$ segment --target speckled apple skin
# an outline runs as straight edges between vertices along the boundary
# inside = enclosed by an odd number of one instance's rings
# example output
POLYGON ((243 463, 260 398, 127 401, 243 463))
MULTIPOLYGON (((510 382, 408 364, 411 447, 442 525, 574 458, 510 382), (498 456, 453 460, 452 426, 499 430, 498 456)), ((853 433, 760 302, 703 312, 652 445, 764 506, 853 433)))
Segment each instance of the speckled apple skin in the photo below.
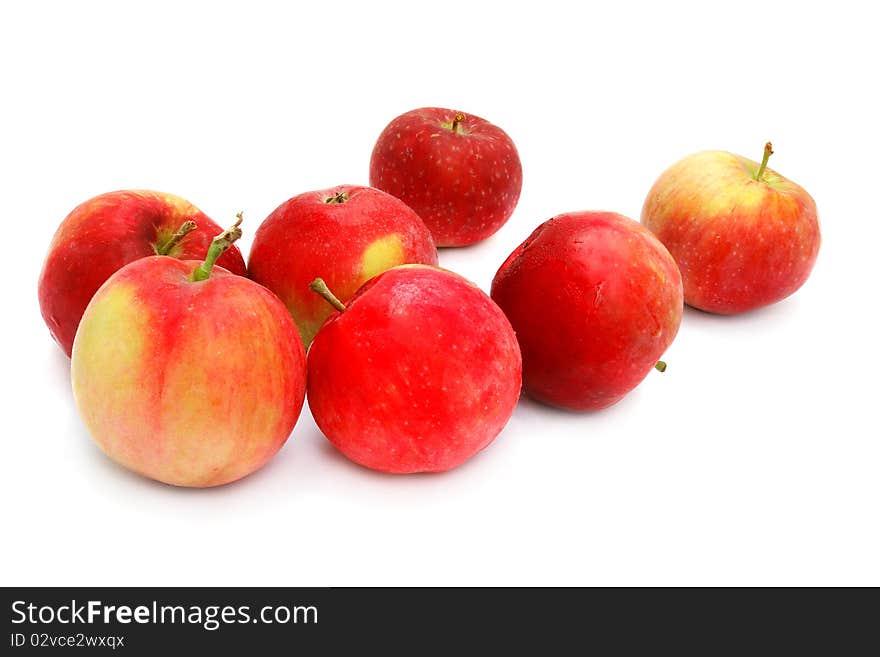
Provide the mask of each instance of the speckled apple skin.
POLYGON ((641 222, 659 237, 678 263, 683 278, 685 302, 693 307, 717 314, 741 313, 780 301, 798 290, 808 278, 816 260, 820 244, 820 232, 816 204, 804 189, 767 167, 761 181, 753 179, 760 166, 758 162, 725 151, 705 151, 688 156, 667 169, 654 184, 645 201, 641 216, 641 222))
POLYGON ((491 295, 512 323, 522 351, 524 391, 533 398, 554 406, 577 411, 596 410, 612 405, 640 383, 673 341, 681 321, 683 306, 681 277, 674 261, 662 244, 645 228, 629 218, 610 212, 577 212, 556 216, 538 227, 502 264, 493 281, 491 295))
POLYGON ((430 232, 415 212, 398 199, 377 189, 351 185, 342 185, 328 189, 308 192, 289 199, 270 214, 257 230, 250 253, 248 265, 251 277, 277 294, 285 303, 296 323, 307 347, 333 308, 308 288, 316 277, 323 278, 335 295, 345 303, 370 278, 394 266, 410 263, 437 265, 438 257, 430 232), (341 203, 329 203, 325 201, 343 192, 349 199, 341 203))
POLYGON ((305 389, 305 354, 295 326, 283 304, 268 290, 254 282, 214 266, 209 280, 194 282, 188 280, 198 262, 155 256, 135 261, 119 270, 98 290, 86 310, 74 343, 71 364, 72 386, 77 407, 93 439, 109 457, 130 470, 159 481, 178 486, 203 487, 220 485, 242 478, 264 465, 285 443, 301 411, 305 389))
POLYGON ((522 168, 517 150, 512 140, 502 129, 475 115, 464 113, 464 118, 455 131, 450 128, 458 111, 432 107, 413 110, 395 118, 383 131, 375 144, 370 163, 370 184, 399 198, 416 211, 431 231, 437 246, 464 246, 484 240, 496 232, 511 217, 519 198, 522 185, 522 168))
MULTIPOLYGON (((181 259, 204 259, 213 238, 224 230, 189 202, 172 194, 145 190, 130 190, 105 193, 80 204, 64 219, 54 235, 39 278, 38 295, 42 315, 53 337, 66 354, 70 356, 76 330, 85 309, 95 292, 110 276, 124 265, 143 257, 156 255, 156 245, 160 238, 172 236, 186 220, 196 221, 197 228, 185 236, 168 255, 181 259)), ((216 263, 237 275, 247 276, 244 260, 238 249, 234 246, 221 255, 216 263)))
POLYGON ((343 313, 333 314, 317 335, 308 354, 308 400, 314 419, 325 436, 348 458, 366 467, 390 473, 439 472, 455 468, 491 443, 505 426, 517 402, 521 386, 521 355, 512 329, 504 315, 485 293, 459 275, 437 268, 413 265, 394 268, 370 280, 353 298, 343 313))

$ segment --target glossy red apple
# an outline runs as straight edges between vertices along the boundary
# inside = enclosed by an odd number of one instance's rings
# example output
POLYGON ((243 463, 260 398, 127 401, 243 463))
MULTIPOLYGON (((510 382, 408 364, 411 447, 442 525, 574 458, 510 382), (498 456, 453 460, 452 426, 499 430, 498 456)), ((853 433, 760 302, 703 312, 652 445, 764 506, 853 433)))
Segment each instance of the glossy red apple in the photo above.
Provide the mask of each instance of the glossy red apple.
POLYGON ((416 211, 431 231, 437 246, 461 246, 476 243, 494 234, 510 217, 518 201, 522 184, 522 169, 518 153, 511 138, 500 128, 477 116, 447 109, 433 107, 413 110, 395 118, 381 133, 373 150, 370 165, 370 184, 399 198, 416 211))
POLYGON ((453 272, 427 266, 407 265, 389 270, 366 283, 346 306, 334 298, 320 279, 313 285, 341 311, 330 317, 317 335, 308 353, 308 401, 315 421, 329 440, 348 458, 369 468, 394 473, 446 471, 459 465, 492 442, 509 420, 519 396, 521 381, 521 358, 514 333, 500 309, 476 286, 453 272))
POLYGON ((437 252, 429 231, 417 215, 401 201, 376 189, 350 185, 342 185, 334 188, 304 193, 290 199, 274 210, 258 229, 249 255, 249 270, 252 278, 277 294, 285 303, 297 324, 304 343, 308 345, 332 309, 325 301, 309 290, 309 284, 320 275, 343 301, 347 301, 365 281, 390 268, 405 263, 437 264, 437 252))
MULTIPOLYGON (((182 259, 203 259, 212 240, 222 229, 193 205, 174 195, 154 191, 136 190, 106 193, 80 204, 63 221, 53 237, 39 280, 38 293, 42 315, 54 339, 69 357, 77 326, 88 303, 98 288, 117 270, 136 259, 153 255, 166 255, 182 259)), ((234 274, 247 276, 244 259, 234 246, 220 257, 219 264, 234 274)))
POLYGON ((577 212, 556 216, 538 227, 503 263, 493 280, 491 294, 513 325, 522 351, 524 391, 537 400, 570 410, 594 410, 613 405, 645 378, 674 339, 679 327, 683 310, 681 277, 674 261, 662 244, 639 223, 618 214, 606 212, 577 212))
POLYGON ((809 276, 816 260, 820 244, 820 232, 815 202, 804 189, 766 166, 773 147, 767 143, 762 164, 725 151, 705 151, 688 156, 666 170, 650 190, 643 207, 641 221, 659 237, 678 263, 684 283, 684 300, 690 305, 701 310, 722 314, 740 313, 780 301, 800 288, 809 276))
POLYGON ((120 269, 103 284, 88 305, 74 342, 71 368, 74 397, 82 417, 96 443, 111 459, 142 475, 173 485, 200 487, 220 485, 241 478, 265 464, 287 440, 301 410, 305 388, 305 354, 295 326, 283 304, 270 292, 251 280, 212 266, 221 251, 241 234, 237 226, 215 239, 204 263, 161 256, 141 258, 120 269))

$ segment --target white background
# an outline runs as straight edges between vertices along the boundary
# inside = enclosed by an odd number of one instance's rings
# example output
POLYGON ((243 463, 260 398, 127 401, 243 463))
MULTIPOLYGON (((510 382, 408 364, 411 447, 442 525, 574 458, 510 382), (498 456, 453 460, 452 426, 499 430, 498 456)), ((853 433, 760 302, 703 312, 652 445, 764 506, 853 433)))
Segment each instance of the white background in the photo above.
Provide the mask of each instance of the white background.
POLYGON ((0 13, 0 183, 4 231, 2 348, 2 585, 178 585, 643 584, 880 584, 877 259, 878 127, 876 24, 854 3, 724 3, 560 3, 544 0, 530 3, 241 3, 235 10, 216 3, 3 3, 0 13), (522 400, 504 434, 487 450, 450 474, 403 477, 378 474, 349 463, 320 435, 306 409, 284 450, 265 469, 233 485, 214 490, 181 490, 144 480, 112 464, 91 442, 72 403, 68 361, 50 339, 39 315, 36 290, 39 269, 55 227, 76 204, 106 190, 149 187, 185 196, 222 224, 245 210, 245 251, 260 221, 290 195, 343 183, 366 183, 372 143, 388 121, 401 112, 425 105, 447 106, 483 116, 504 128, 519 147, 525 173, 521 201, 511 221, 491 239, 473 248, 441 251, 441 263, 487 287, 500 261, 539 223, 564 210, 610 209, 637 219, 648 187, 666 166, 690 152, 717 147, 759 159, 765 139, 775 144, 771 167, 807 188, 818 203, 824 240, 813 276, 795 296, 766 310, 728 319, 687 311, 665 374, 653 373, 621 403, 603 412, 577 416, 522 400))

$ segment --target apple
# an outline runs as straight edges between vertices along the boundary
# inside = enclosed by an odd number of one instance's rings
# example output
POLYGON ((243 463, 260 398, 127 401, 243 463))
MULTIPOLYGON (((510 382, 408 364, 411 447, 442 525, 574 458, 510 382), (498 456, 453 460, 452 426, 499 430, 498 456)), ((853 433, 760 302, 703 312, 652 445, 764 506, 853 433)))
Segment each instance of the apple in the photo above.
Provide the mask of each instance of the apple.
POLYGON ((767 142, 762 163, 724 151, 706 151, 690 155, 668 168, 654 184, 644 203, 641 220, 664 244, 678 263, 683 278, 685 303, 698 309, 719 314, 741 313, 780 301, 798 290, 807 279, 816 260, 820 244, 820 232, 815 202, 804 189, 767 167, 773 146, 767 142))
POLYGON ((431 107, 410 111, 395 118, 380 135, 373 150, 370 165, 370 184, 399 198, 416 211, 431 231, 437 246, 464 246, 484 240, 496 232, 510 217, 518 201, 522 184, 522 170, 518 152, 511 138, 500 128, 477 116, 453 110, 431 107))
POLYGON ((404 265, 389 270, 368 281, 346 305, 336 299, 320 278, 312 284, 337 310, 320 329, 308 353, 308 402, 317 425, 332 444, 348 458, 368 468, 391 473, 438 472, 455 468, 491 443, 506 425, 518 400, 521 384, 521 357, 513 330, 499 308, 476 285, 449 271, 424 265, 404 265))
POLYGON ((652 233, 633 220, 611 212, 574 212, 557 216, 540 225, 502 264, 492 282, 491 295, 510 320, 522 350, 524 392, 539 401, 570 410, 597 410, 611 405, 637 386, 655 366, 662 370, 665 366, 657 361, 670 345, 679 329, 683 308, 681 277, 672 257, 652 233))
MULTIPOLYGON (((69 357, 76 330, 86 306, 99 287, 117 270, 136 259, 153 255, 167 255, 182 259, 203 259, 213 237, 223 229, 186 200, 171 194, 142 190, 129 190, 105 193, 80 204, 64 219, 54 235, 39 278, 38 295, 42 315, 53 337, 69 357)), ((221 256, 219 264, 234 274, 247 275, 244 261, 237 248, 233 247, 221 256)))
POLYGON ((284 445, 301 411, 305 389, 305 354, 295 326, 283 304, 270 291, 248 279, 213 266, 220 255, 241 233, 238 224, 214 239, 204 262, 155 256, 138 259, 113 274, 99 289, 86 309, 74 342, 71 365, 72 384, 76 405, 96 444, 114 461, 146 477, 177 486, 204 487, 224 484, 248 475, 266 463, 284 445))
POLYGON ((289 199, 272 212, 258 229, 250 253, 248 266, 252 278, 277 294, 287 306, 297 325, 307 348, 319 328, 332 311, 326 302, 309 290, 309 283, 321 275, 343 301, 347 301, 365 281, 392 267, 408 263, 437 264, 437 252, 429 231, 415 212, 393 196, 372 188, 352 185, 341 185, 330 189, 307 192, 289 199))

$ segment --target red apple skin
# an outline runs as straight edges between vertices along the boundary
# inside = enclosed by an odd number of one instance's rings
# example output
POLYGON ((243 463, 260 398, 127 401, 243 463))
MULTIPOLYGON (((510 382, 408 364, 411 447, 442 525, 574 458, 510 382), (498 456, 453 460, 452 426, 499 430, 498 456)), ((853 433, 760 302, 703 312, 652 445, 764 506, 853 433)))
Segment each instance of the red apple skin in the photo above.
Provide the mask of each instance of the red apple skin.
POLYGON ((725 151, 705 151, 688 156, 666 170, 654 184, 644 203, 641 220, 664 244, 678 263, 684 283, 684 299, 691 307, 718 314, 742 313, 780 301, 800 288, 809 276, 818 255, 820 235, 816 203, 804 189, 767 167, 761 181, 753 179, 761 164, 725 151))
POLYGON ((432 267, 409 265, 391 269, 365 284, 342 312, 331 316, 315 338, 308 355, 308 401, 316 423, 328 439, 348 458, 366 467, 389 473, 439 472, 455 468, 491 443, 505 426, 517 402, 521 386, 521 356, 512 328, 498 307, 479 288, 455 273, 432 267))
MULTIPOLYGON (((79 205, 64 219, 54 235, 39 278, 38 295, 42 315, 53 337, 69 357, 76 331, 85 308, 98 288, 115 272, 125 265, 142 257, 156 255, 158 246, 177 232, 186 220, 196 221, 197 228, 186 235, 167 255, 182 259, 203 259, 214 236, 223 229, 187 201, 172 194, 143 190, 126 190, 102 194, 79 205)), ((233 246, 220 257, 218 264, 235 274, 247 276, 246 267, 240 252, 233 246)))
POLYGON ((511 138, 500 128, 477 116, 442 108, 431 107, 412 110, 395 118, 381 133, 373 150, 370 165, 370 184, 399 198, 416 211, 431 231, 438 247, 472 245, 491 236, 510 218, 518 201, 522 185, 522 170, 518 152, 511 138), (453 131, 452 126, 458 114, 463 117, 453 131))
POLYGON ((193 283, 189 278, 198 262, 155 256, 136 260, 112 275, 94 296, 86 310, 74 343, 71 366, 73 392, 79 411, 94 440, 109 457, 130 470, 159 481, 178 486, 203 487, 220 485, 239 479, 264 465, 284 445, 302 409, 305 387, 305 353, 294 324, 282 303, 268 289, 216 266, 207 280, 193 283))
POLYGON ((577 212, 559 215, 539 226, 503 263, 492 282, 491 296, 511 320, 523 354, 523 390, 534 399, 562 408, 579 411, 597 410, 614 404, 643 380, 674 339, 680 324, 683 308, 681 277, 673 259, 660 242, 645 228, 629 218, 611 212, 577 212))
POLYGON ((437 265, 438 255, 429 231, 416 213, 398 199, 373 188, 350 185, 341 185, 333 188, 303 193, 288 200, 271 213, 258 229, 251 249, 248 264, 251 277, 277 294, 290 310, 306 347, 332 310, 326 301, 309 289, 309 283, 320 276, 343 302, 351 298, 362 284, 374 276, 394 266, 410 263, 437 265), (348 197, 344 202, 329 202, 341 196, 348 197))

